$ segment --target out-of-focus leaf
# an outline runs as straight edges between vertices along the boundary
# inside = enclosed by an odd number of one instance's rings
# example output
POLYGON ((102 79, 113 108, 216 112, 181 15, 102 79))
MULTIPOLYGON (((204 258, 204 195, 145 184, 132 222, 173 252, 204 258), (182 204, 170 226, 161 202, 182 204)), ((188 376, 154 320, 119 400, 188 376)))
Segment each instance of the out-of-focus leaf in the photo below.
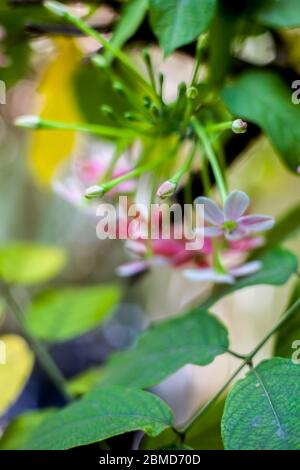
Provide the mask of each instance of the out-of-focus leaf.
POLYGON ((4 335, 0 337, 0 405, 0 415, 2 415, 9 406, 14 403, 14 402, 22 391, 31 373, 34 361, 33 355, 22 337, 15 335, 4 335))
POLYGON ((222 93, 225 103, 231 112, 235 115, 252 122, 260 126, 270 139, 274 147, 285 164, 290 170, 297 174, 297 169, 300 164, 300 108, 292 103, 291 98, 291 90, 288 89, 279 77, 272 73, 264 71, 248 71, 241 75, 237 80, 226 86, 222 93))
POLYGON ((287 239, 300 232, 300 206, 298 205, 291 209, 280 219, 276 223, 274 227, 267 235, 266 242, 266 246, 269 247, 277 245, 281 243, 287 239))
POLYGON ((118 123, 112 123, 112 121, 101 112, 101 105, 107 105, 113 108, 120 117, 129 109, 125 102, 120 95, 115 92, 112 87, 112 81, 108 74, 100 69, 96 69, 91 63, 83 63, 74 76, 74 87, 77 98, 78 105, 82 114, 88 122, 111 126, 112 124, 117 127, 118 123))
POLYGON ((102 369, 101 367, 96 367, 87 370, 69 380, 68 384, 68 388, 72 396, 79 396, 84 394, 88 392, 99 382, 99 378, 101 377, 102 369))
POLYGON ((154 395, 144 391, 119 387, 110 387, 90 392, 78 401, 66 407, 42 423, 36 430, 25 449, 42 450, 63 450, 96 442, 131 431, 140 430, 154 436, 159 434, 172 424, 172 412, 164 402, 154 395))
POLYGON ((0 441, 0 450, 17 450, 25 446, 27 441, 31 438, 32 435, 35 430, 43 421, 54 413, 54 409, 47 409, 45 410, 27 412, 19 416, 10 423, 0 441))
POLYGON ((298 261, 296 256, 292 253, 290 251, 279 248, 275 248, 265 253, 260 259, 262 263, 262 267, 261 270, 249 276, 237 280, 233 285, 227 286, 216 286, 208 300, 203 303, 202 308, 209 308, 223 297, 243 288, 258 285, 282 285, 286 283, 292 274, 296 273, 298 266, 298 261))
POLYGON ((217 319, 204 310, 196 309, 187 314, 162 322, 152 327, 142 335, 136 345, 130 350, 115 354, 104 369, 100 383, 124 385, 147 388, 157 384, 165 378, 187 364, 206 365, 213 361, 216 356, 225 353, 228 347, 228 341, 227 330, 217 319))
POLYGON ((224 400, 220 400, 213 406, 209 407, 203 415, 199 416, 188 429, 185 435, 185 443, 195 449, 200 450, 223 450, 223 445, 221 435, 221 420, 224 408, 224 400))
MULTIPOLYGON (((296 349, 295 344, 299 351, 300 345, 300 307, 280 329, 277 336, 275 345, 274 354, 275 356, 291 358, 296 349), (295 343, 295 341, 299 341, 299 343, 295 343)), ((300 297, 300 282, 298 281, 294 289, 290 302, 291 307, 300 297)))
POLYGON ((0 2, 0 25, 4 30, 4 37, 0 43, 0 49, 2 54, 8 59, 3 67, 0 67, 0 79, 4 81, 7 87, 14 85, 19 80, 23 78, 30 69, 30 57, 31 53, 30 42, 30 37, 26 32, 26 26, 30 23, 47 23, 49 15, 42 5, 26 5, 26 7, 17 6, 18 8, 11 6, 8 1, 4 0, 0 2))
POLYGON ((22 242, 17 242, 0 246, 0 278, 8 283, 31 284, 47 281, 56 276, 63 268, 66 262, 66 254, 61 248, 22 242))
POLYGON ((281 28, 284 27, 290 28, 295 27, 300 25, 300 5, 299 0, 264 0, 263 2, 255 0, 257 1, 257 5, 255 8, 255 12, 253 16, 261 23, 268 26, 281 28))
POLYGON ((163 431, 159 436, 153 437, 146 435, 144 436, 140 445, 140 449, 143 450, 153 450, 165 448, 177 445, 179 441, 179 437, 171 427, 163 431))
POLYGON ((149 0, 130 0, 125 6, 122 12, 119 20, 115 30, 112 37, 111 42, 115 47, 120 48, 125 44, 127 40, 131 38, 137 30, 142 22, 146 14, 149 4, 149 0))
POLYGON ((153 30, 158 39, 160 44, 164 51, 165 55, 169 54, 177 48, 196 40, 198 36, 206 30, 213 16, 216 4, 216 0, 150 0, 150 22, 153 30))
MULTIPOLYGON (((41 104, 35 112, 44 119, 66 122, 78 122, 80 118, 76 105, 73 87, 73 80, 74 74, 80 62, 81 55, 73 41, 69 39, 56 39, 55 43, 57 47, 57 55, 44 71, 40 80, 38 91, 40 98, 41 104)), ((29 150, 31 166, 34 174, 39 182, 43 184, 48 184, 51 180, 58 166, 63 161, 69 158, 76 143, 76 133, 72 131, 67 132, 59 130, 37 130, 33 131, 32 138, 29 150)))
POLYGON ((44 340, 56 342, 68 340, 85 333, 99 325, 101 322, 118 302, 120 298, 120 288, 116 285, 111 284, 109 285, 67 288, 43 292, 39 294, 27 311, 26 320, 26 324, 29 330, 36 336, 44 340))
POLYGON ((300 368, 287 359, 279 358, 274 358, 263 362, 257 367, 249 372, 245 378, 237 382, 227 397, 222 423, 222 435, 226 450, 300 450, 300 368))

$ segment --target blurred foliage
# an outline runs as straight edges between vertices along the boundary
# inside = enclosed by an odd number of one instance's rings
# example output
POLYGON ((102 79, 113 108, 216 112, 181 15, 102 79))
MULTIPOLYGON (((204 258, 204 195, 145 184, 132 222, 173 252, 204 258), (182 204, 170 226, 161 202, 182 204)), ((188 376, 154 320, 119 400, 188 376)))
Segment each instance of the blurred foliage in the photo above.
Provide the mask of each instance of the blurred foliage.
POLYGON ((44 282, 53 278, 62 270, 66 262, 66 256, 65 252, 57 247, 53 247, 27 243, 23 242, 17 242, 0 246, 0 278, 8 283, 17 283, 27 285, 44 282))
MULTIPOLYGON (((187 125, 192 113, 204 124, 240 117, 254 124, 240 146, 233 135, 218 136, 213 143, 222 167, 230 167, 230 186, 250 187, 255 205, 271 205, 271 212, 282 216, 268 236, 266 245, 259 251, 263 265, 261 271, 240 280, 232 286, 213 287, 204 304, 208 309, 222 298, 241 289, 258 285, 284 285, 298 270, 297 255, 276 246, 296 239, 300 225, 297 187, 300 162, 300 145, 299 108, 291 102, 290 82, 298 71, 299 30, 288 31, 282 29, 300 26, 300 4, 298 0, 259 0, 236 2, 232 0, 131 0, 118 5, 114 2, 104 2, 117 9, 120 16, 109 25, 112 49, 85 49, 78 37, 83 33, 76 19, 70 34, 68 17, 60 18, 48 12, 41 4, 14 7, 4 0, 0 0, 0 79, 4 80, 12 97, 25 78, 37 92, 30 113, 37 112, 42 119, 75 123, 74 128, 84 121, 123 129, 128 138, 113 141, 122 149, 138 137, 142 147, 141 161, 158 165, 161 177, 170 176, 185 155, 184 143, 194 137, 192 126, 187 125), (169 104, 164 102, 164 87, 168 86, 161 75, 153 78, 152 56, 143 51, 146 79, 137 73, 122 55, 122 46, 130 51, 153 42, 155 37, 166 56, 180 47, 198 61, 189 87, 184 83, 179 85, 176 101, 169 104), (250 70, 246 50, 250 46, 252 57, 260 53, 252 38, 266 34, 272 46, 271 58, 250 70), (284 166, 280 167, 265 139, 252 140, 259 134, 266 134, 284 166), (51 45, 48 57, 43 57, 43 40, 51 45), (234 176, 237 167, 244 164, 243 175, 234 176), (33 25, 39 28, 39 37, 32 37, 33 25), (234 52, 235 41, 241 45, 240 53, 234 52), (60 25, 60 33, 56 35, 54 26, 60 25)), ((21 415, 8 426, 0 443, 0 449, 31 448, 69 448, 88 444, 132 431, 141 430, 146 433, 141 445, 142 449, 222 449, 220 424, 224 403, 220 400, 196 419, 192 418, 184 431, 173 428, 171 410, 161 399, 136 388, 156 385, 188 363, 204 365, 228 350, 227 328, 204 309, 201 297, 195 310, 150 327, 129 351, 116 353, 105 365, 100 364, 108 352, 108 348, 85 370, 64 384, 72 395, 83 397, 60 410, 41 410, 21 415), (116 383, 118 387, 98 387, 106 383, 116 383)), ((53 205, 50 217, 42 200, 48 197, 29 186, 20 161, 11 166, 11 185, 4 170, 2 191, 5 199, 1 237, 7 237, 5 212, 10 219, 18 200, 37 225, 38 213, 40 226, 31 228, 30 220, 20 235, 41 238, 54 237, 77 253, 70 261, 68 276, 54 280, 58 287, 34 285, 52 281, 67 266, 65 249, 32 242, 18 242, 0 245, 0 277, 6 288, 18 283, 17 298, 25 313, 24 325, 37 341, 59 343, 60 347, 76 348, 76 341, 102 325, 121 298, 121 289, 116 283, 98 283, 110 275, 111 263, 101 262, 102 274, 90 267, 98 264, 95 253, 100 250, 88 231, 90 219, 70 209, 68 218, 61 202, 53 205), (55 226, 58 219, 63 226, 60 230, 55 226), (30 290, 25 294, 22 286, 28 286, 30 290), (33 303, 26 296, 33 294, 33 303)), ((235 385, 226 400, 223 428, 224 445, 228 449, 299 448, 299 372, 289 360, 273 359, 261 364, 235 385), (286 400, 287 387, 293 410, 286 400)), ((28 147, 30 167, 38 182, 48 187, 62 164, 85 148, 91 139, 79 138, 75 130, 68 131, 39 129, 32 132, 28 147)), ((0 339, 6 347, 7 363, 0 366, 0 414, 7 412, 17 400, 31 375, 34 361, 33 354, 20 335, 3 335, 0 339)), ((299 331, 299 307, 279 330, 274 353, 290 359, 299 331)), ((19 156, 24 143, 10 125, 17 111, 11 104, 3 110, 4 142, 19 140, 13 154, 19 156)), ((98 8, 87 8, 86 20, 90 23, 100 17, 98 8)), ((9 331, 16 327, 9 314, 0 319, 9 331)), ((61 349, 56 374, 59 383, 65 349, 61 349)), ((300 298, 298 282, 289 303, 292 307, 300 298)), ((126 295, 139 288, 127 283, 126 295)), ((206 185, 195 180, 198 192, 206 185)), ((5 147, 0 154, 11 153, 5 147)), ((135 51, 130 59, 136 62, 135 51)))
POLYGON ((43 292, 35 298, 26 313, 26 321, 27 327, 35 336, 44 340, 54 342, 65 341, 83 334, 92 329, 97 327, 106 317, 120 300, 120 290, 117 285, 103 285, 99 286, 91 286, 67 288, 43 292))
POLYGON ((0 400, 0 415, 14 402, 21 392, 31 373, 34 362, 34 357, 27 344, 21 336, 11 334, 0 336, 1 352, 1 357, 4 353, 5 362, 0 364, 0 387, 1 391, 0 400))

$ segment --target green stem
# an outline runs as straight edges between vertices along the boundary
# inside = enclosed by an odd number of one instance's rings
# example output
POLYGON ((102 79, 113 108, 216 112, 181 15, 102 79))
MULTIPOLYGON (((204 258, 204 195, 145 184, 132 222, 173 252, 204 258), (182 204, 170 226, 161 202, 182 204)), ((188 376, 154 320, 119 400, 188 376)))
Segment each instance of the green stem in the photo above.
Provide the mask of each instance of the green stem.
POLYGON ((194 142, 189 156, 187 159, 179 169, 174 176, 170 178, 170 181, 177 185, 180 180, 185 173, 189 171, 190 168, 195 154, 196 148, 196 143, 194 142))
POLYGON ((265 344, 295 313, 299 309, 300 305, 300 297, 282 316, 280 320, 276 324, 270 331, 258 344, 250 353, 244 356, 234 352, 228 351, 231 354, 243 360, 243 362, 238 368, 220 389, 201 409, 197 411, 193 417, 181 428, 177 431, 186 432, 190 425, 198 418, 219 398, 220 398, 230 384, 235 378, 244 368, 246 366, 252 365, 252 361, 255 356, 265 344))
POLYGON ((196 60, 192 78, 191 82, 191 86, 194 86, 197 82, 199 69, 200 69, 201 62, 203 61, 203 50, 207 43, 207 36, 202 36, 198 39, 197 44, 196 53, 195 60, 196 60))
POLYGON ((20 127, 25 127, 35 129, 60 130, 68 130, 99 135, 109 137, 115 137, 126 138, 133 137, 136 133, 131 129, 125 129, 113 127, 91 124, 70 123, 57 121, 47 120, 37 117, 37 122, 33 125, 26 123, 26 117, 22 117, 16 120, 16 125, 20 127))
POLYGON ((195 117, 192 117, 192 124, 203 146, 208 159, 212 168, 221 198, 223 205, 225 202, 227 197, 227 193, 228 193, 226 184, 222 174, 222 172, 217 158, 205 131, 205 130, 200 124, 195 117))
POLYGON ((143 79, 126 55, 121 50, 117 48, 110 42, 105 39, 102 35, 92 28, 82 20, 71 13, 67 7, 58 2, 54 1, 45 1, 45 7, 53 13, 59 16, 75 26, 86 35, 91 37, 97 41, 101 45, 106 49, 116 58, 127 68, 136 75, 137 75, 139 79, 143 79))
POLYGON ((9 286, 3 283, 2 288, 2 292, 5 299, 15 317, 27 340, 36 356, 37 359, 51 381, 57 389, 67 401, 73 400, 69 392, 67 386, 66 381, 56 364, 46 349, 35 336, 34 337, 28 329, 24 320, 24 313, 13 295, 9 286))
POLYGON ((227 121, 225 122, 224 122, 216 124, 212 124, 205 127, 205 131, 209 133, 212 133, 221 132, 225 130, 231 130, 232 128, 232 121, 227 121))

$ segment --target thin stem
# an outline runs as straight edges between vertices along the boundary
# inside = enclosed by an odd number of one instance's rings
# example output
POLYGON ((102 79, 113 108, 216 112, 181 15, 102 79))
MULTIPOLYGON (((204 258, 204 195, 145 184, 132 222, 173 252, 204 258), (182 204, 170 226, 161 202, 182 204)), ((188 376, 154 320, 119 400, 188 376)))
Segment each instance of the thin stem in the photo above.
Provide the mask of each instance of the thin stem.
POLYGON ((201 168, 200 175, 202 182, 205 196, 209 197, 211 189, 209 174, 208 169, 207 160, 206 156, 204 152, 202 152, 201 164, 201 168))
POLYGON ((195 154, 196 148, 196 144, 194 141, 193 144, 189 157, 187 159, 179 169, 174 176, 170 178, 170 181, 174 182, 177 185, 179 181, 185 173, 189 171, 190 168, 195 154))
POLYGON ((47 120, 40 118, 36 117, 36 123, 31 125, 31 123, 27 124, 26 117, 22 117, 16 120, 16 125, 20 127, 25 127, 35 129, 60 130, 69 130, 99 135, 110 137, 117 137, 126 138, 134 136, 135 132, 131 129, 125 129, 114 127, 105 126, 93 124, 70 123, 57 121, 47 120))
POLYGON ((196 83, 198 78, 198 74, 202 60, 203 60, 203 49, 205 46, 207 41, 206 40, 206 36, 203 37, 203 36, 198 39, 196 51, 196 55, 195 60, 196 60, 192 78, 191 82, 191 86, 194 86, 196 83))
POLYGON ((211 124, 205 127, 205 131, 209 133, 212 133, 221 132, 225 130, 231 130, 232 128, 232 121, 228 121, 224 122, 215 124, 211 124))
POLYGON ((72 24, 85 34, 93 38, 101 45, 106 49, 125 66, 129 69, 136 75, 140 78, 142 78, 126 55, 122 51, 115 47, 112 43, 108 41, 99 33, 94 29, 87 24, 81 19, 72 14, 66 6, 58 2, 54 1, 45 1, 45 7, 55 14, 66 20, 72 24))
MULTIPOLYGON (((243 370, 245 366, 252 364, 252 361, 255 356, 265 344, 281 327, 287 320, 293 316, 295 312, 299 309, 300 305, 300 298, 283 314, 281 318, 265 337, 261 340, 258 344, 248 355, 239 357, 244 361, 220 389, 202 408, 195 413, 195 415, 181 428, 177 430, 180 432, 185 432, 194 421, 198 418, 225 392, 227 388, 239 373, 243 370)), ((231 354, 234 354, 236 357, 241 356, 236 353, 231 352, 233 351, 227 351, 231 354)))
POLYGON ((44 5, 48 10, 71 23, 81 31, 94 39, 100 44, 108 51, 111 53, 114 58, 118 59, 123 66, 136 78, 147 92, 154 97, 157 97, 153 93, 152 89, 147 82, 137 70, 129 59, 127 55, 122 52, 119 48, 114 46, 112 42, 107 41, 104 37, 87 24, 81 19, 71 14, 68 8, 60 3, 55 1, 46 1, 44 5))
POLYGON ((144 60, 146 66, 150 81, 152 87, 155 94, 157 94, 156 83, 151 57, 149 52, 146 48, 143 52, 143 56, 144 60))
POLYGON ((54 361, 46 349, 37 338, 35 338, 27 328, 24 318, 23 312, 20 306, 14 297, 9 286, 3 283, 1 291, 4 297, 24 334, 42 367, 51 381, 60 392, 67 402, 73 399, 68 390, 65 379, 54 361))
POLYGON ((223 178, 222 172, 217 158, 209 140, 205 131, 205 130, 196 119, 195 117, 192 117, 192 124, 203 146, 208 159, 212 168, 219 191, 223 205, 225 203, 227 196, 227 187, 225 182, 223 178))

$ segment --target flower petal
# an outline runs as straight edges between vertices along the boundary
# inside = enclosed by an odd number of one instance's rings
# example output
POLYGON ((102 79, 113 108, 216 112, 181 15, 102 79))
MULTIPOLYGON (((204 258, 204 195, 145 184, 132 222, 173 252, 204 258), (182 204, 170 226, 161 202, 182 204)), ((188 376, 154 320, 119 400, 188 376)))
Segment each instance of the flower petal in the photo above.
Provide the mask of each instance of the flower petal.
POLYGON ((250 215, 248 216, 244 216, 239 219, 239 224, 240 228, 244 229, 247 233, 259 232, 267 230, 270 230, 274 225, 275 221, 273 217, 272 216, 262 215, 250 215))
POLYGON ((210 238, 221 236, 224 233, 223 230, 218 227, 212 226, 210 227, 205 227, 204 229, 204 233, 205 237, 210 238))
POLYGON ((239 191, 234 191, 229 194, 226 200, 224 207, 224 212, 225 220, 235 221, 242 216, 250 204, 250 200, 246 193, 239 191))
POLYGON ((134 261, 126 263, 117 267, 116 270, 117 275, 121 277, 129 277, 143 272, 147 270, 150 266, 150 264, 146 261, 142 260, 140 261, 134 261))
POLYGON ((252 261, 247 263, 246 263, 238 267, 230 269, 230 274, 235 277, 240 277, 249 275, 254 273, 258 271, 262 268, 262 263, 259 261, 252 261))
POLYGON ((215 283, 224 284, 222 283, 230 284, 234 283, 234 277, 230 274, 221 274, 210 268, 206 268, 204 269, 187 269, 183 271, 184 277, 192 281, 212 282, 215 283))
POLYGON ((219 225, 223 224, 224 220, 224 216, 222 211, 219 207, 212 199, 205 197, 199 197, 195 199, 195 204, 198 205, 204 205, 204 217, 206 221, 214 225, 219 225))
POLYGON ((249 237, 244 239, 236 240, 232 240, 230 244, 230 249, 234 251, 241 252, 249 251, 259 247, 263 246, 264 242, 264 238, 262 237, 249 237))

